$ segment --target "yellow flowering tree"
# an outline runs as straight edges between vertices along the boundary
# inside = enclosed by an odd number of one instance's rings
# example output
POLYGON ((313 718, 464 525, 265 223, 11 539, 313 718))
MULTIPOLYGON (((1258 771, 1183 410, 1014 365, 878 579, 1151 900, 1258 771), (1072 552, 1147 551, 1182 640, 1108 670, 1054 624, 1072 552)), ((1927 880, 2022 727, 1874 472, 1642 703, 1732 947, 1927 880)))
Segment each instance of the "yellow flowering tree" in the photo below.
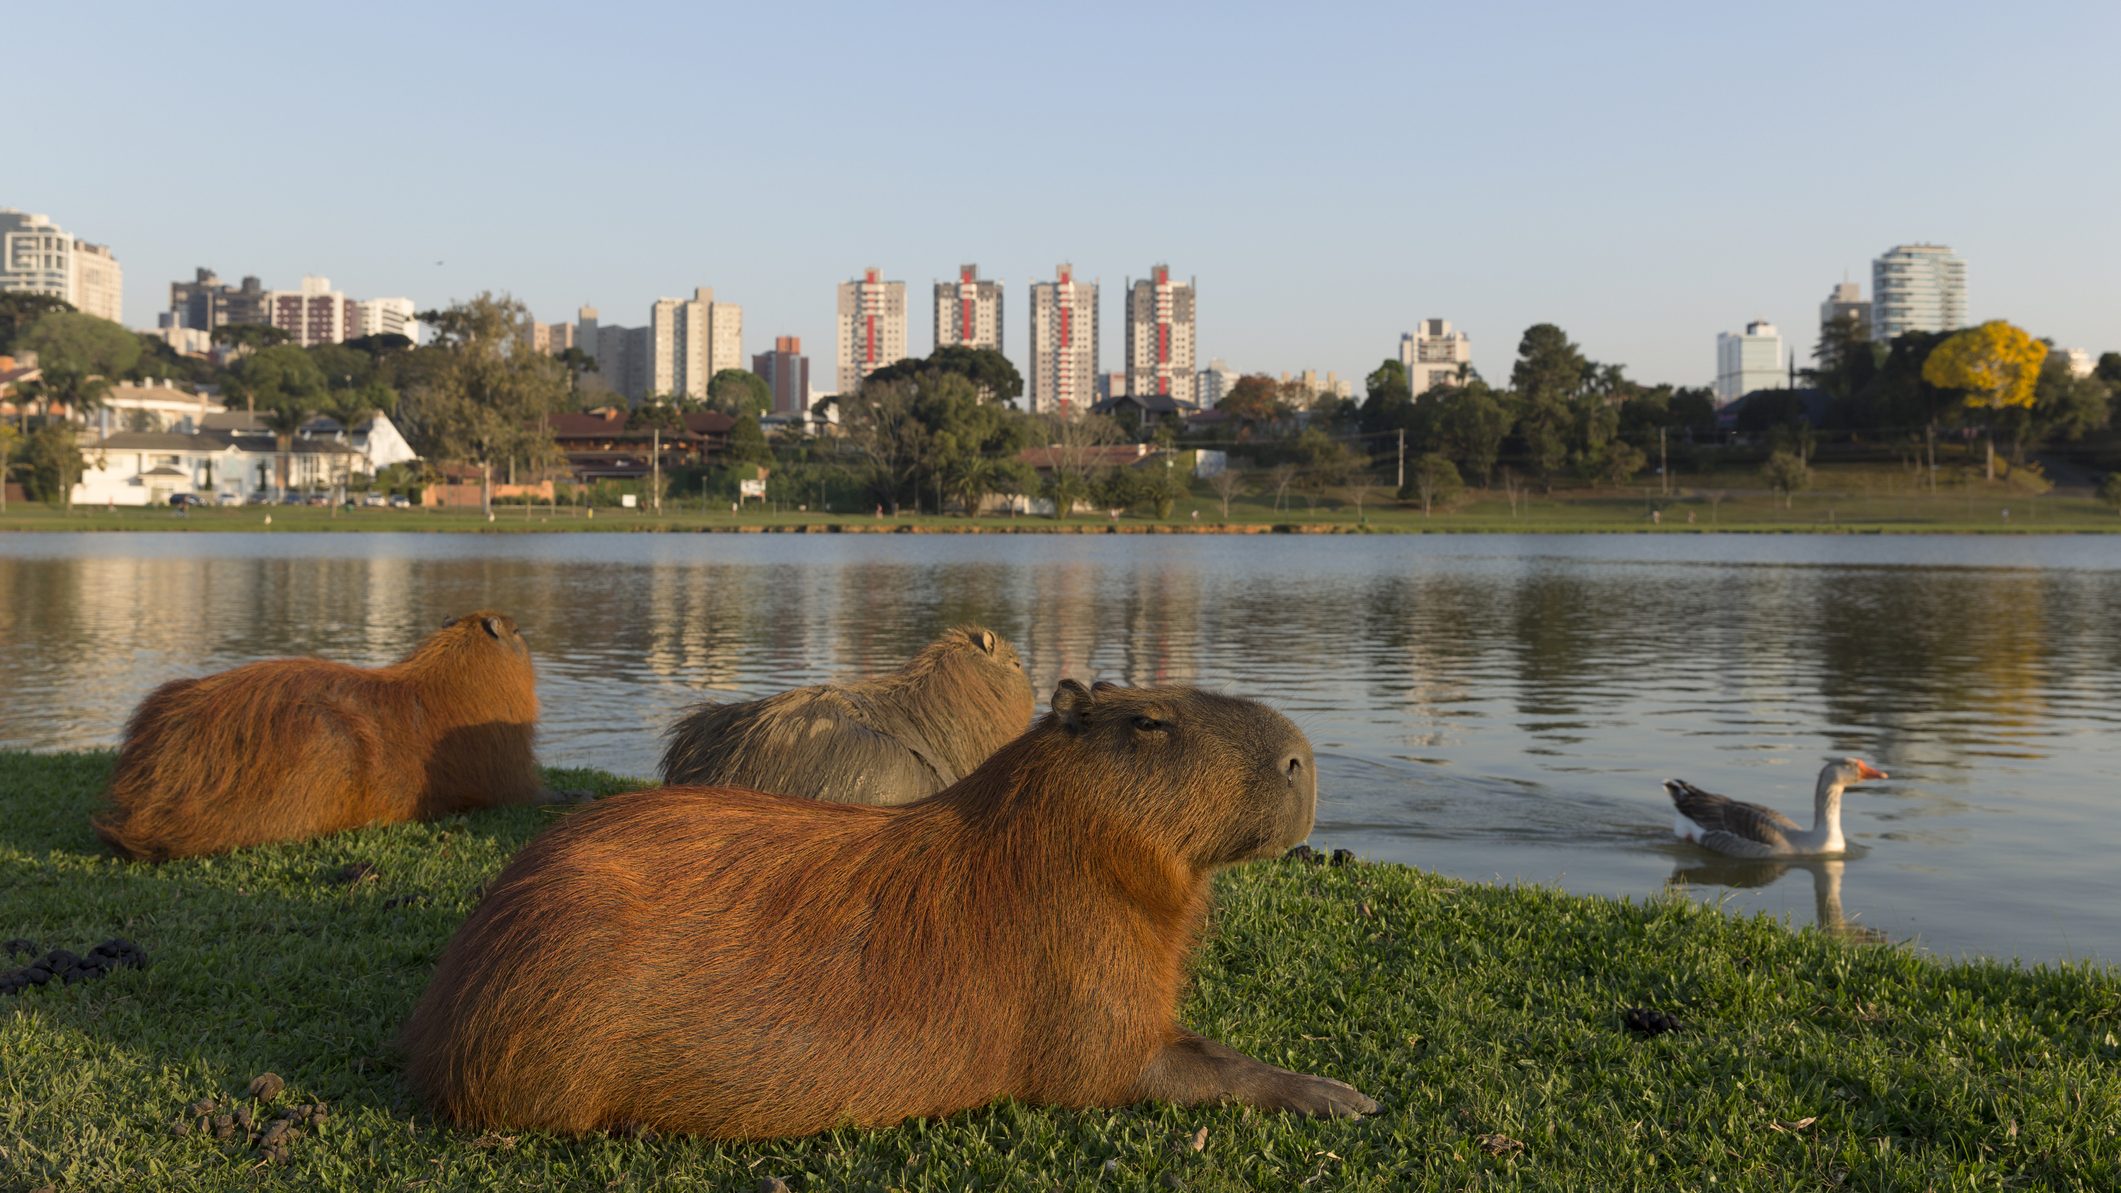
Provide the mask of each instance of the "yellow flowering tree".
POLYGON ((1923 365, 1923 379, 1931 386, 1963 392, 1966 406, 1990 413, 1987 428, 1987 479, 1994 480, 1994 413, 2009 409, 2031 407, 2035 401, 2036 386, 2048 347, 2007 321, 1993 320, 1951 335, 1932 351, 1923 365))

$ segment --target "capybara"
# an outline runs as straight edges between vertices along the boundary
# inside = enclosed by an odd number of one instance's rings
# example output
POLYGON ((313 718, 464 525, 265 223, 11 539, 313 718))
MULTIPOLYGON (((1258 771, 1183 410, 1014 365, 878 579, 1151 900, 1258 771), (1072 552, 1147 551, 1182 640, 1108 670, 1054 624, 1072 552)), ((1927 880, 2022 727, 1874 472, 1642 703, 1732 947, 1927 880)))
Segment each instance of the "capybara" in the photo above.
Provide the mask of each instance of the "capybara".
POLYGON ((691 710, 668 731, 661 776, 668 784, 723 785, 851 803, 903 804, 932 795, 969 774, 993 752, 1026 730, 1035 710, 1035 697, 1014 647, 994 633, 978 626, 959 626, 948 631, 893 674, 852 683, 803 687, 746 703, 704 703, 691 710))
POLYGON ((132 715, 106 795, 106 808, 93 820, 97 833, 120 853, 136 859, 160 860, 317 836, 362 825, 433 817, 475 808, 562 798, 546 791, 532 751, 538 704, 529 649, 511 617, 483 611, 452 620, 397 664, 372 670, 309 657, 260 661, 206 677, 165 682, 132 715))
POLYGON ((1186 964, 1209 905, 1211 872, 1235 861, 1274 857, 1308 834, 1317 795, 1312 748, 1290 720, 1255 702, 1182 687, 1129 689, 1062 681, 1048 715, 944 793, 907 806, 870 808, 727 788, 668 787, 611 797, 545 831, 508 864, 449 944, 401 1036, 411 1086, 436 1112, 468 1127, 576 1132, 648 1129, 730 1139, 778 1137, 946 1114, 1005 1098, 1074 1107, 1223 1101, 1312 1114, 1361 1115, 1376 1105, 1347 1084, 1272 1067, 1181 1028, 1177 1014, 1186 964))

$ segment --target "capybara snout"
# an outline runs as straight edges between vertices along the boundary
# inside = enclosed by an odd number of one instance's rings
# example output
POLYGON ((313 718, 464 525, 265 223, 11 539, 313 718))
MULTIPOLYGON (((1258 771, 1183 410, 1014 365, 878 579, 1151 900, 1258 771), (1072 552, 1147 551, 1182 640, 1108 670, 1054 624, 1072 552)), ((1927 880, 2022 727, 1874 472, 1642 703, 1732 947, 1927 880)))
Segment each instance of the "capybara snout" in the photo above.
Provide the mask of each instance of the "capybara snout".
POLYGON ((1121 768, 1114 789, 1162 794, 1142 814, 1169 820, 1172 832, 1185 828, 1198 847, 1192 860, 1205 866, 1278 855, 1310 834, 1317 797, 1315 756, 1307 737, 1285 715, 1256 702, 1192 689, 1130 688, 1102 681, 1089 688, 1064 679, 1053 697, 1053 716, 1082 742, 1085 767, 1121 768), (1209 822, 1220 826, 1212 835, 1199 830, 1209 822))

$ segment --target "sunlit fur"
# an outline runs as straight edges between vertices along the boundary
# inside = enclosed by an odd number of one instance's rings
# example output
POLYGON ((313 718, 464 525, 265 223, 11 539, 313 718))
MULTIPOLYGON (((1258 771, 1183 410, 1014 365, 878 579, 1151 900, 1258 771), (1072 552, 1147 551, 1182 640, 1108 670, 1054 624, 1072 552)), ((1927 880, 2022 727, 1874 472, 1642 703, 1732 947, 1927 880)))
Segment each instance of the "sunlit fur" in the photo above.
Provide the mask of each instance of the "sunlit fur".
POLYGON ((1323 1086, 1362 1099, 1338 1083, 1278 1070, 1180 1031, 1177 1016, 1187 958, 1208 907, 1210 872, 1229 862, 1276 855, 1308 834, 1317 796, 1311 747, 1291 722, 1261 704, 1187 688, 1088 689, 1066 682, 1052 712, 957 785, 924 802, 888 808, 834 804, 735 789, 671 787, 614 796, 544 832, 508 864, 451 942, 401 1038, 411 1087, 438 1113, 466 1126, 584 1131, 643 1128, 732 1139, 798 1135, 845 1124, 873 1127, 975 1107, 1002 1097, 1075 1107, 1226 1098, 1315 1113, 1359 1113, 1375 1104, 1318 1101, 1323 1086), (1149 1067, 1170 1045, 1186 1043, 1241 1078, 1204 1086, 1184 1065, 1149 1067))
POLYGON ((661 768, 665 783, 733 786, 851 803, 901 804, 929 796, 967 775, 996 750, 1025 730, 1035 710, 1034 695, 1015 650, 996 634, 974 625, 951 629, 893 674, 852 683, 799 688, 753 702, 699 705, 670 729, 661 768))
POLYGON ((313 658, 266 660, 202 678, 171 681, 154 690, 133 713, 95 828, 103 839, 125 856, 153 861, 312 837, 362 825, 432 817, 477 807, 533 802, 544 790, 532 748, 538 708, 530 651, 509 617, 483 611, 452 621, 397 664, 372 670, 313 658))

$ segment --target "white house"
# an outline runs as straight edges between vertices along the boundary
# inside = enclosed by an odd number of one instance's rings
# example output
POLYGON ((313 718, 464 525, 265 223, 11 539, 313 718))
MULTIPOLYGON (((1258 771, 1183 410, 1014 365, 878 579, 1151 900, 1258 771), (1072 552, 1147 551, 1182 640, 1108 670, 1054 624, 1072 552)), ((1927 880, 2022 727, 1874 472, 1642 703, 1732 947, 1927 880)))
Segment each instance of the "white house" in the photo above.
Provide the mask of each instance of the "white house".
MULTIPOLYGON (((163 505, 179 493, 190 493, 215 504, 240 504, 254 497, 267 498, 280 491, 279 452, 272 434, 233 434, 215 429, 188 433, 171 431, 115 432, 83 447, 84 470, 73 495, 75 504, 141 506, 163 505)), ((339 491, 360 467, 361 455, 352 447, 332 439, 296 437, 287 454, 286 491, 311 493, 339 491)))

